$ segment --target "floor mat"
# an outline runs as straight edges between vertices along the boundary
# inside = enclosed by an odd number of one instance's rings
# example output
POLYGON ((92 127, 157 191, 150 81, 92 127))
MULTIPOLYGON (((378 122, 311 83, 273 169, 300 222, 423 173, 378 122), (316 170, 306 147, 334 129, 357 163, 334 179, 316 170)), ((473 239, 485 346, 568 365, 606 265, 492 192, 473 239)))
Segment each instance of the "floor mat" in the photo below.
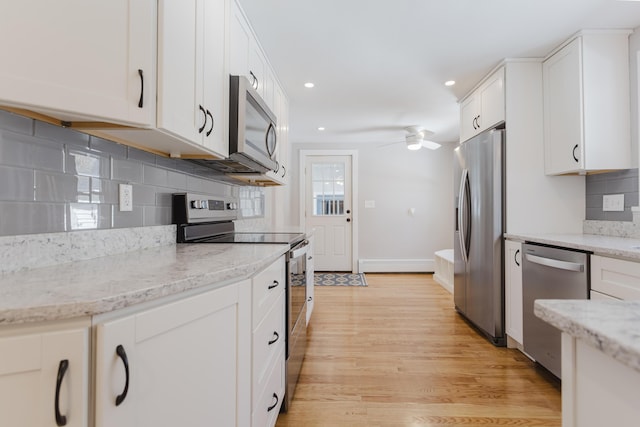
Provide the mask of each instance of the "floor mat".
POLYGON ((356 274, 348 273, 314 273, 314 284, 318 286, 367 286, 366 280, 364 274, 360 273, 356 274))

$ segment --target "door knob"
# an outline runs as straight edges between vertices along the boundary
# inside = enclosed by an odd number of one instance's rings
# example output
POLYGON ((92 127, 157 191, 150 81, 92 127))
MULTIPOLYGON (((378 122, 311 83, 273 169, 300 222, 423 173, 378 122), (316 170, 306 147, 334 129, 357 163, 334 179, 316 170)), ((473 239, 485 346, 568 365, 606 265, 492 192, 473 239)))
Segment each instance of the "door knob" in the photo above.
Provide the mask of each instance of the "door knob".
POLYGON ((346 213, 349 214, 352 212, 350 210, 346 210, 346 213))
POLYGON ((349 218, 346 219, 347 222, 351 222, 351 219, 349 218))

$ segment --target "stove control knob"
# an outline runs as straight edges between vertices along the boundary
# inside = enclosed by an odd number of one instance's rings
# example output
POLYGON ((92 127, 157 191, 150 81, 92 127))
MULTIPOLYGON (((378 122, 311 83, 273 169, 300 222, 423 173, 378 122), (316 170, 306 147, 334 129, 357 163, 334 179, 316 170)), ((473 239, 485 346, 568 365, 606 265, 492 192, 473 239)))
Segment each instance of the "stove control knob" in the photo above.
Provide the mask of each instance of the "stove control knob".
POLYGON ((191 208, 194 209, 199 209, 200 207, 200 201, 198 200, 192 200, 191 203, 191 208))
POLYGON ((202 200, 200 201, 201 205, 201 209, 208 209, 208 200, 202 200))

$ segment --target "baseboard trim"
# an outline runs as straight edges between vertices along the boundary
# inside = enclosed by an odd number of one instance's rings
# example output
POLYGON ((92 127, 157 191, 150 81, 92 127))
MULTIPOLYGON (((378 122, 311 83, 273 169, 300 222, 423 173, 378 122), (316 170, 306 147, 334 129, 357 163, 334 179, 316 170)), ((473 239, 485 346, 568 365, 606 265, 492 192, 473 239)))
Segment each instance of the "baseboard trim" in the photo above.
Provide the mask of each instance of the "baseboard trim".
POLYGON ((453 294, 453 285, 445 280, 442 279, 438 274, 434 274, 433 279, 438 283, 446 290, 452 294, 453 294))
POLYGON ((358 262, 358 272, 363 273, 394 273, 405 272, 428 273, 434 272, 435 268, 435 259, 360 259, 358 262))

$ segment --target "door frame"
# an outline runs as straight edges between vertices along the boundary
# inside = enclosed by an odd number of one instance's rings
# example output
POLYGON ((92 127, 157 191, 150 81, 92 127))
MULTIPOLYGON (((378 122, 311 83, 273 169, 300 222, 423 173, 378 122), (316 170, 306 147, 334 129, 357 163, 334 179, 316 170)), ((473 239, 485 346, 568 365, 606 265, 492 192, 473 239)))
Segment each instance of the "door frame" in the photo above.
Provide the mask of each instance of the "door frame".
POLYGON ((299 222, 304 231, 306 228, 306 202, 307 198, 306 191, 306 177, 305 168, 307 157, 316 156, 349 156, 351 159, 351 196, 352 197, 351 216, 352 268, 352 273, 358 273, 358 228, 359 223, 358 218, 359 214, 358 197, 358 150, 307 150, 301 149, 299 153, 299 186, 300 190, 299 207, 299 222))

